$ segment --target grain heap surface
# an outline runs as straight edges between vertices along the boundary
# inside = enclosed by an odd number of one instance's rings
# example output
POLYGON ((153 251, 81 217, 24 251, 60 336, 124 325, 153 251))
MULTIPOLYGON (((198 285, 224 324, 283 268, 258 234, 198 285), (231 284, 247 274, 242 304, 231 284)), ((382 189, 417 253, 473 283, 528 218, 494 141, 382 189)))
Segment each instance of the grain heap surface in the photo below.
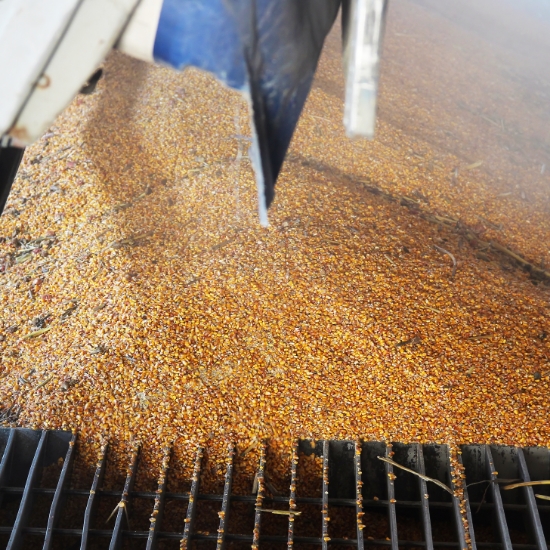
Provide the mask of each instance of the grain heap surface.
MULTIPOLYGON (((520 139, 507 127, 536 118, 527 102, 503 112, 501 129, 485 120, 482 108, 451 136, 436 134, 438 106, 452 118, 462 117, 460 86, 424 75, 423 87, 413 98, 393 57, 429 55, 442 65, 452 53, 459 68, 471 53, 445 50, 443 38, 458 28, 430 27, 427 14, 419 7, 403 1, 400 11, 390 12, 377 141, 370 143, 346 141, 341 124, 343 90, 337 32, 330 37, 316 82, 281 175, 268 229, 258 226, 253 173, 247 157, 248 109, 241 98, 195 70, 181 75, 112 54, 95 95, 77 98, 40 141, 28 149, 0 226, 0 396, 5 421, 39 428, 75 428, 81 435, 83 458, 93 464, 100 438, 109 438, 124 458, 130 441, 142 441, 144 457, 156 475, 165 445, 173 445, 175 462, 191 468, 196 444, 205 442, 222 465, 229 441, 245 449, 268 436, 288 450, 296 437, 461 443, 480 442, 527 445, 550 445, 550 388, 548 290, 491 248, 482 251, 472 236, 516 250, 537 265, 548 260, 547 172, 542 174, 535 139, 527 152, 498 157, 491 132, 505 143, 520 139), (419 38, 398 38, 412 20, 439 48, 431 48, 419 38), (441 249, 452 252, 458 263, 454 278, 450 258, 441 249), (436 216, 460 223, 433 223, 436 216), (476 140, 465 138, 477 127, 476 140)), ((495 86, 509 86, 503 94, 519 94, 520 83, 503 77, 495 86)), ((474 88, 465 100, 475 103, 484 92, 474 88)), ((474 70, 491 70, 491 58, 474 70)))

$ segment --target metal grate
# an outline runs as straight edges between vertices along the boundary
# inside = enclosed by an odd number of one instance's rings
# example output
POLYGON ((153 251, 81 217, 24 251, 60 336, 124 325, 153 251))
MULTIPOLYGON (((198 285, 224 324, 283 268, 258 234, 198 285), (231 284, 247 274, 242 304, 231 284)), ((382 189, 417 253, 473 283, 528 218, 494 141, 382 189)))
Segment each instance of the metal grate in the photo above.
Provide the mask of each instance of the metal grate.
POLYGON ((22 548, 135 548, 158 549, 199 547, 216 549, 250 547, 297 549, 309 544, 324 549, 335 546, 360 550, 371 547, 444 549, 468 547, 463 521, 463 513, 469 525, 472 548, 497 548, 521 550, 546 550, 550 532, 550 503, 534 494, 550 495, 550 485, 503 490, 502 482, 550 479, 550 451, 544 448, 464 446, 461 455, 465 470, 468 496, 462 501, 439 487, 377 458, 382 456, 451 486, 449 457, 447 446, 371 442, 319 441, 314 445, 308 441, 297 442, 291 450, 291 467, 286 478, 289 488, 283 496, 274 486, 268 472, 275 471, 266 445, 262 445, 257 473, 249 494, 233 494, 232 483, 238 473, 235 447, 229 448, 219 493, 200 494, 201 468, 205 467, 204 449, 198 449, 189 491, 176 493, 166 491, 169 476, 170 450, 166 448, 157 491, 147 492, 132 490, 139 467, 139 448, 133 450, 123 486, 117 491, 103 489, 109 447, 104 447, 90 488, 70 488, 75 436, 67 432, 0 428, 0 546, 12 550, 22 548), (71 498, 79 498, 85 502, 77 527, 61 526, 71 498), (173 530, 166 518, 167 502, 185 504, 181 509, 181 528, 173 530), (137 501, 146 504, 149 528, 134 525, 137 501), (317 474, 310 469, 310 479, 303 479, 305 462, 312 463, 312 453, 319 457, 317 474), (107 524, 96 515, 114 502, 113 519, 107 524), (250 530, 243 529, 241 519, 249 520, 250 530), (287 515, 274 515, 273 510, 281 511, 287 515))

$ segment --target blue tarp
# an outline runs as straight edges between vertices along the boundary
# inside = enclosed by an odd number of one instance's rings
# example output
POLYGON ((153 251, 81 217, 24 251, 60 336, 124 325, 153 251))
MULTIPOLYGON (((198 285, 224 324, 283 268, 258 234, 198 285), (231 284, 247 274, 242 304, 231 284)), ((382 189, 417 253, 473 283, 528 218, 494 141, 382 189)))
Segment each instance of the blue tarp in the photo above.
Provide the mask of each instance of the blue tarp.
POLYGON ((340 0, 164 0, 154 48, 155 60, 181 70, 192 65, 211 72, 227 85, 247 94, 252 108, 254 132, 251 154, 258 184, 260 221, 267 225, 267 208, 274 199, 274 187, 293 133, 310 88, 324 41, 334 22, 340 5, 340 0))

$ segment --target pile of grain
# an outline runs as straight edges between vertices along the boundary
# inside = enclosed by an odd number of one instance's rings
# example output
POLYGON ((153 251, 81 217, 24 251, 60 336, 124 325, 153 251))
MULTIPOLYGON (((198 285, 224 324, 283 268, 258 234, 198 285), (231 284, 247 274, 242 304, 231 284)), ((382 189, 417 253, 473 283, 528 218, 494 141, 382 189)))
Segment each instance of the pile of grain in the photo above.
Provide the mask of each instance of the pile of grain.
MULTIPOLYGON (((548 291, 493 248, 481 251, 475 240, 493 241, 523 254, 535 265, 547 260, 550 229, 542 200, 547 174, 514 188, 508 158, 491 164, 489 145, 472 147, 458 131, 452 139, 465 148, 449 152, 448 136, 437 141, 429 124, 419 130, 404 114, 413 103, 420 112, 425 95, 412 100, 388 60, 382 87, 378 141, 371 143, 346 141, 341 125, 342 91, 336 35, 331 37, 313 90, 284 167, 267 230, 258 226, 253 176, 242 135, 249 134, 247 108, 242 99, 197 71, 178 74, 112 54, 95 95, 77 99, 40 141, 28 149, 0 226, 0 392, 5 421, 33 427, 77 429, 81 436, 81 459, 93 465, 101 438, 110 439, 120 457, 136 439, 143 443, 143 458, 156 477, 164 446, 171 445, 182 475, 189 475, 197 443, 207 444, 221 465, 230 440, 245 450, 268 436, 285 456, 281 468, 288 471, 290 442, 300 437, 460 443, 477 442, 529 445, 549 445, 548 291), (451 251, 458 263, 454 277, 451 258, 441 250, 451 251), (460 223, 435 223, 438 217, 460 223)), ((410 44, 403 46, 388 32, 387 59, 401 47, 419 54, 410 44)), ((468 122, 486 131, 487 122, 476 114, 468 122)), ((257 463, 257 451, 247 454, 251 467, 257 463)), ((405 22, 392 14, 395 30, 405 22)))

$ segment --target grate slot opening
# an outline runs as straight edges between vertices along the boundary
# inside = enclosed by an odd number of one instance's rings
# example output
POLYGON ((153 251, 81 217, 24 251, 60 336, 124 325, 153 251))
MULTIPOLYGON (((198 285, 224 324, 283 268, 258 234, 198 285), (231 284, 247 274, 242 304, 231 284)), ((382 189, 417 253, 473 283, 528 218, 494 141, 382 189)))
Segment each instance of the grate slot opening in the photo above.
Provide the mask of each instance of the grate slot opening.
POLYGON ((322 442, 315 443, 311 441, 306 440, 300 442, 298 450, 297 479, 297 485, 296 489, 298 497, 302 498, 305 497, 321 499, 322 489, 322 442))
MULTIPOLYGON (((253 502, 245 502, 232 500, 230 506, 229 520, 227 524, 227 534, 233 534, 252 533, 254 528, 255 512, 255 507, 253 502)), ((266 523, 264 523, 265 517, 262 520, 262 533, 265 529, 266 523)))
POLYGON ((188 502, 181 499, 166 498, 164 508, 164 512, 161 527, 161 531, 165 531, 179 533, 183 533, 185 526, 185 520, 188 510, 188 502))
MULTIPOLYGON (((420 503, 420 495, 418 481, 419 478, 410 473, 398 468, 394 467, 393 472, 395 476, 395 497, 397 501, 412 501, 420 503)), ((415 471, 418 471, 418 451, 417 446, 413 446, 396 443, 392 443, 392 447, 393 455, 392 460, 415 471)))
POLYGON ((2 460, 0 464, 0 483, 6 486, 24 488, 27 480, 28 474, 41 438, 42 432, 38 431, 22 429, 18 430, 0 429, 0 433, 3 433, 3 438, 6 442, 2 460))
POLYGON ((120 501, 120 497, 108 495, 103 495, 101 492, 96 495, 96 506, 95 513, 91 516, 90 529, 93 530, 103 530, 107 529, 112 530, 115 522, 115 515, 111 516, 112 513, 118 505, 120 501))
POLYGON ((296 480, 296 509, 301 512, 300 516, 295 516, 293 524, 293 550, 303 546, 299 539, 306 537, 315 538, 319 547, 321 546, 319 538, 322 530, 321 500, 322 492, 322 442, 316 442, 304 440, 299 443, 297 451, 296 480), (313 502, 302 502, 302 498, 313 499, 313 502))
POLYGON ((42 548, 44 537, 42 534, 23 533, 21 537, 20 542, 20 548, 23 549, 34 549, 34 548, 38 549, 42 548))
POLYGON ((32 507, 28 519, 26 523, 26 527, 35 528, 46 528, 48 521, 49 514, 53 500, 53 494, 38 494, 33 497, 32 507))
POLYGON ((4 494, 1 504, 0 513, 0 527, 13 527, 19 510, 22 498, 22 494, 4 494))
MULTIPOLYGON (((131 530, 140 531, 148 531, 151 525, 150 520, 154 505, 154 499, 150 498, 139 498, 131 498, 128 507, 128 513, 130 520, 130 524, 131 530)), ((124 523, 123 529, 128 529, 126 523, 124 523)))
POLYGON ((361 463, 363 486, 363 496, 364 500, 372 503, 372 501, 387 501, 388 497, 387 479, 387 475, 384 463, 376 458, 379 456, 385 457, 386 453, 386 447, 385 443, 373 442, 367 442, 362 445, 361 463))
POLYGON ((82 527, 83 520, 87 502, 88 500, 88 496, 82 495, 68 495, 64 505, 61 510, 57 527, 61 529, 78 529, 82 527))
POLYGON ((321 505, 302 503, 297 506, 297 510, 301 511, 301 515, 296 517, 294 521, 294 548, 298 543, 297 539, 304 537, 313 537, 318 538, 320 535, 322 527, 321 505))
POLYGON ((209 535, 216 536, 219 523, 219 513, 221 510, 221 501, 200 500, 200 498, 196 504, 196 516, 194 530, 194 534, 203 535, 209 535))
POLYGON ((434 547, 441 542, 453 543, 458 545, 457 534, 452 510, 451 506, 445 509, 440 507, 434 507, 430 505, 430 514, 432 537, 434 547))
MULTIPOLYGON (((392 472, 395 477, 394 482, 395 489, 397 528, 398 538, 413 541, 425 541, 422 526, 422 503, 418 477, 401 469, 394 467, 392 472), (401 500, 415 504, 406 506, 400 505, 401 500)), ((392 448, 393 455, 392 459, 399 464, 401 464, 415 471, 419 471, 419 451, 418 446, 393 443, 392 448)))
POLYGON ((419 510, 408 507, 403 507, 396 503, 396 509, 397 531, 399 540, 403 539, 410 541, 424 542, 424 536, 423 536, 421 519, 419 517, 419 510))
MULTIPOLYGON (((50 464, 42 466, 42 470, 40 480, 37 484, 37 487, 46 489, 55 489, 56 487, 62 471, 64 463, 64 456, 60 456, 57 460, 50 464)), ((48 439, 51 441, 51 435, 48 439)), ((46 448, 46 453, 48 451, 46 448)))
POLYGON ((331 539, 356 540, 357 532, 357 525, 355 508, 350 506, 329 506, 328 510, 330 519, 329 524, 329 532, 331 539))
POLYGON ((390 525, 387 508, 388 496, 387 476, 385 464, 376 457, 386 455, 386 444, 378 442, 367 442, 362 444, 361 453, 362 490, 364 515, 363 520, 364 527, 363 532, 364 543, 367 548, 376 541, 384 541, 389 544, 391 538, 390 525))

